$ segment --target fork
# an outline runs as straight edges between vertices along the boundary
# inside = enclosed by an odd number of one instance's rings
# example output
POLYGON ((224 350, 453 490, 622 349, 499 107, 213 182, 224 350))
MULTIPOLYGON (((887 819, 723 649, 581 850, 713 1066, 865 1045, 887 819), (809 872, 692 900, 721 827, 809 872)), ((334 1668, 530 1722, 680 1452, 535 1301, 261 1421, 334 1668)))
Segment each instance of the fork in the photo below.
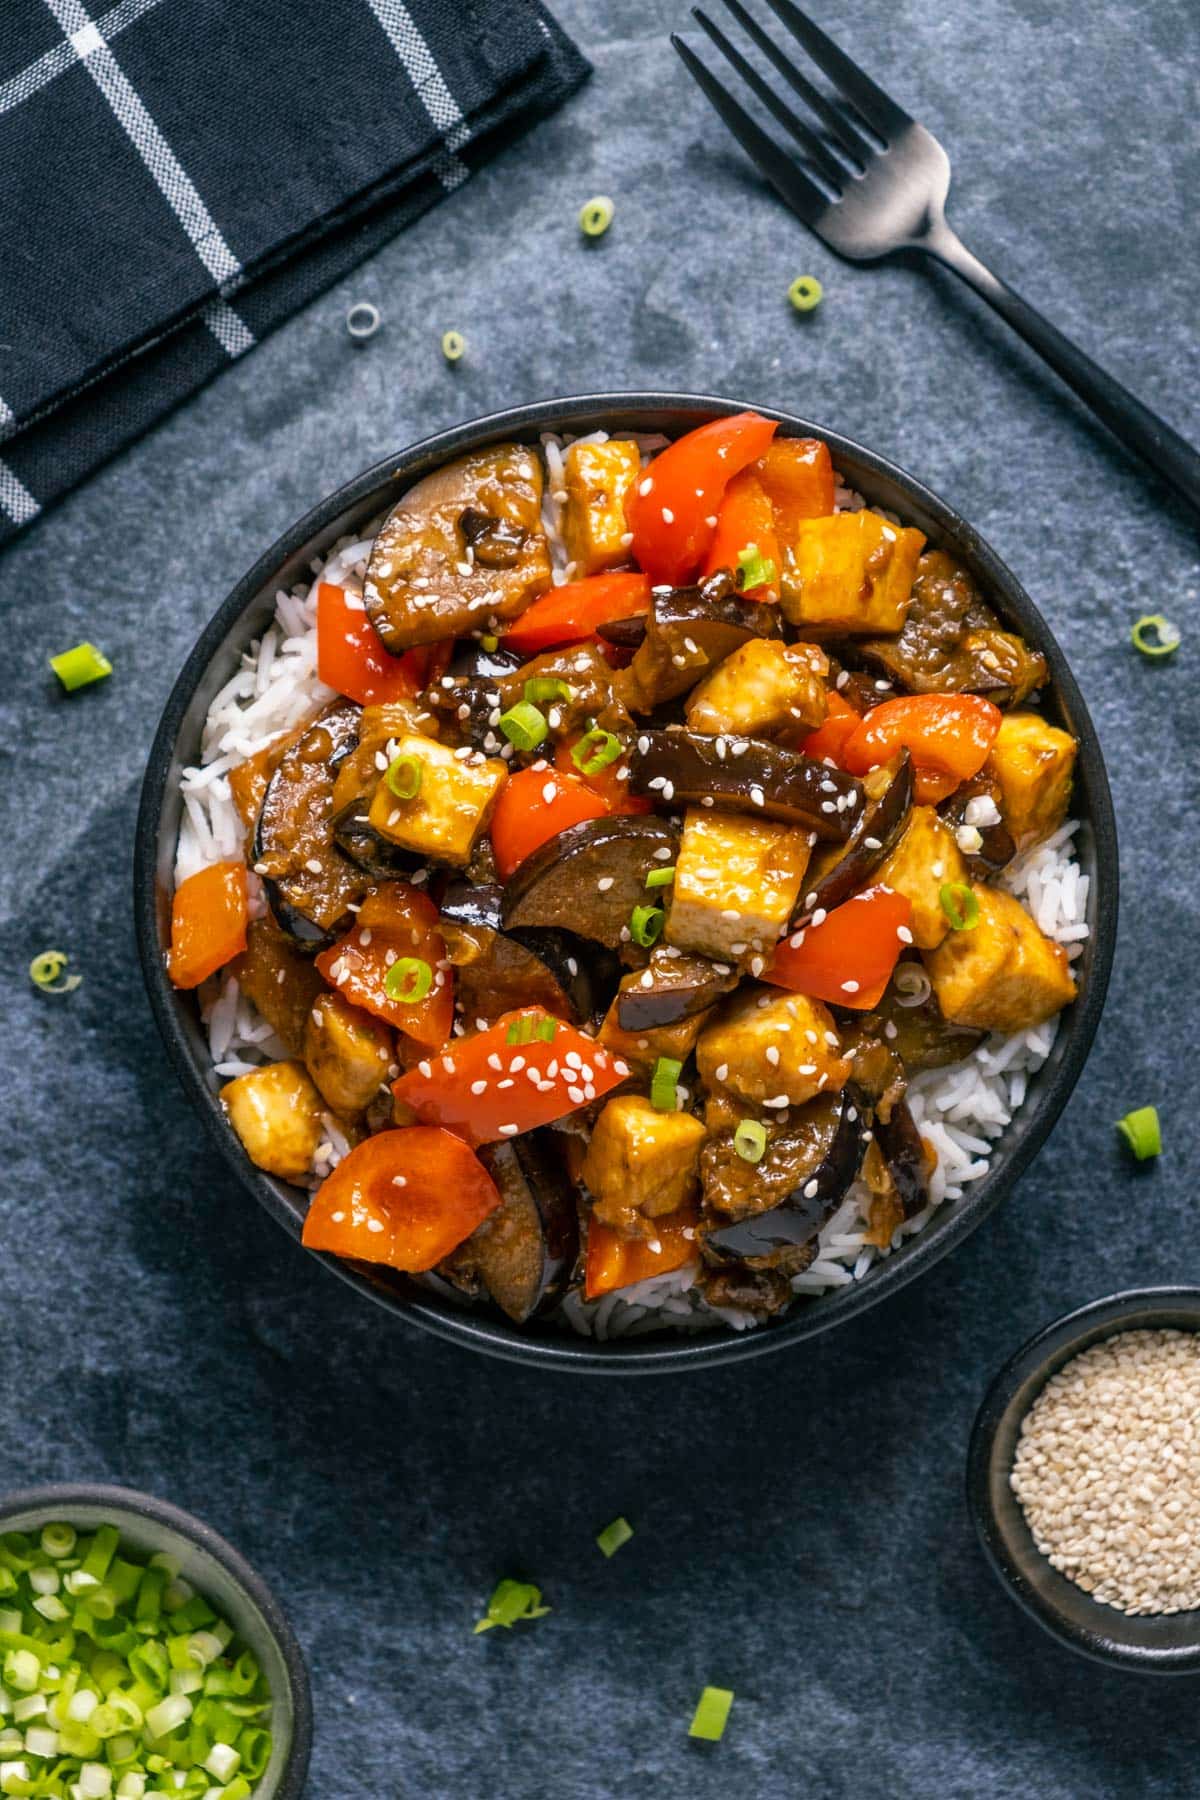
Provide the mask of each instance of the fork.
POLYGON ((836 253, 851 261, 872 261, 903 250, 923 251, 950 269, 989 303, 1041 356, 1110 429, 1200 510, 1200 455, 1179 434, 1097 364, 966 248, 944 218, 951 173, 948 155, 936 138, 897 104, 791 0, 767 0, 777 18, 834 87, 832 99, 810 81, 739 0, 723 0, 728 12, 808 109, 816 124, 798 115, 702 9, 692 14, 715 48, 799 146, 799 157, 785 149, 748 113, 677 33, 671 43, 717 113, 792 211, 836 253))

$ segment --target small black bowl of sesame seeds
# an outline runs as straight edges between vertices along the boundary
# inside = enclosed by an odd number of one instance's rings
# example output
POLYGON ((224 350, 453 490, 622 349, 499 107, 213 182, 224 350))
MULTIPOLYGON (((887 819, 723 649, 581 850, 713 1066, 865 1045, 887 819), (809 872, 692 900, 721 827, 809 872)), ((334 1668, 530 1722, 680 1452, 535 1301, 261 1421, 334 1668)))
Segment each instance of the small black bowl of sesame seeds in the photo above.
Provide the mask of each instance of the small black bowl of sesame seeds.
POLYGON ((1167 1287, 1128 1291, 1098 1300, 1050 1324, 1022 1347, 995 1377, 976 1418, 968 1454, 967 1497, 986 1557, 1009 1593, 1051 1636, 1095 1661, 1145 1673, 1184 1674, 1200 1670, 1200 1287, 1167 1287))

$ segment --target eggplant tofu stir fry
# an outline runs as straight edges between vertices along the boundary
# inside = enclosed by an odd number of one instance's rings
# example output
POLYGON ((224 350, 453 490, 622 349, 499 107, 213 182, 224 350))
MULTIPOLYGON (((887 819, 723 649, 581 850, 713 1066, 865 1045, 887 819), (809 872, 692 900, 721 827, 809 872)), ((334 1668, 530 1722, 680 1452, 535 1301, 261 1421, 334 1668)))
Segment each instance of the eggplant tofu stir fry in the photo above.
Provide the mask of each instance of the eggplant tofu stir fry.
POLYGON ((632 436, 479 449, 419 480, 393 508, 359 557, 314 584, 317 674, 306 709, 228 771, 245 856, 208 862, 175 890, 169 973, 210 1008, 232 976, 274 1057, 230 1078, 220 1093, 230 1123, 257 1167, 313 1191, 303 1242, 319 1251, 440 1279, 519 1322, 677 1272, 695 1301, 765 1319, 788 1305, 830 1219, 854 1189, 867 1242, 882 1247, 928 1208, 939 1149, 909 1104, 912 1079, 970 1056, 986 1035, 1039 1028, 1075 997, 1067 954, 1005 885, 1008 865, 1064 825, 1077 744, 1038 709, 1047 664, 996 616, 968 573, 923 537, 840 488, 823 441, 780 437, 775 422, 746 413, 716 419, 652 454, 632 436))

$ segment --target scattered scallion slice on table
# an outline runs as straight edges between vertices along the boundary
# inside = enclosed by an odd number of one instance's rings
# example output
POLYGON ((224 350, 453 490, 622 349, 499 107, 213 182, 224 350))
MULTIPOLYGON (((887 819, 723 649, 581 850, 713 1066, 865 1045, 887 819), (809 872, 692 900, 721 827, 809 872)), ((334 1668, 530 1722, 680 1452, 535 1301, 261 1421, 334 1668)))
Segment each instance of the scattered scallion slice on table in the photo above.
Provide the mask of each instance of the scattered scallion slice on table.
POLYGON ((610 1558, 625 1544, 631 1540, 634 1535, 633 1529, 622 1515, 615 1519, 598 1534, 596 1541, 599 1548, 606 1558, 610 1558))
POLYGON ((678 1110, 677 1086, 682 1069, 682 1062, 674 1058, 660 1057, 656 1061, 652 1072, 650 1095, 651 1106, 658 1111, 664 1112, 678 1110))
POLYGON ((1181 634, 1177 626, 1162 615, 1142 615, 1131 629, 1131 640, 1140 653, 1148 657, 1162 657, 1174 653, 1181 641, 1181 634))
POLYGON ((980 915, 979 903, 972 889, 966 883, 944 883, 939 890, 939 902, 942 910, 951 927, 957 931, 972 929, 977 925, 980 915))
POLYGON ((724 1733, 730 1710, 735 1696, 733 1691, 707 1685, 702 1691, 689 1729, 689 1737, 715 1742, 720 1741, 724 1733))
POLYGON ((64 652, 49 658, 50 665, 66 691, 71 692, 105 678, 112 673, 112 665, 104 654, 90 642, 83 642, 64 652))
POLYGON ((580 228, 587 237, 600 237, 607 231, 613 220, 615 209, 613 201, 608 196, 595 196, 587 201, 580 210, 579 217, 580 228))
POLYGON ((443 356, 447 362, 454 363, 462 359, 467 346, 465 338, 461 332, 452 329, 443 333, 441 340, 441 348, 443 356))
POLYGON ((82 977, 77 974, 63 974, 69 963, 68 955, 58 950, 47 950, 34 957, 29 966, 30 979, 42 992, 52 994, 63 994, 73 991, 82 983, 82 977))
POLYGON ((810 275, 802 275, 796 277, 788 287, 788 298, 793 308, 800 312, 808 312, 814 310, 820 304, 823 297, 823 285, 818 278, 810 275))
POLYGON ((544 740, 548 731, 547 720, 540 710, 528 700, 521 700, 502 714, 498 722, 500 730, 514 747, 521 750, 532 750, 544 740))
POLYGON ((1158 1156, 1162 1150, 1161 1129, 1156 1107, 1150 1105, 1133 1110, 1117 1122, 1117 1128, 1137 1160, 1142 1161, 1158 1156))
POLYGON ((505 1578, 497 1584, 488 1602, 485 1616, 474 1625, 474 1633, 479 1634, 497 1626, 511 1629, 515 1623, 548 1615, 551 1609, 541 1604, 541 1590, 533 1584, 505 1578))

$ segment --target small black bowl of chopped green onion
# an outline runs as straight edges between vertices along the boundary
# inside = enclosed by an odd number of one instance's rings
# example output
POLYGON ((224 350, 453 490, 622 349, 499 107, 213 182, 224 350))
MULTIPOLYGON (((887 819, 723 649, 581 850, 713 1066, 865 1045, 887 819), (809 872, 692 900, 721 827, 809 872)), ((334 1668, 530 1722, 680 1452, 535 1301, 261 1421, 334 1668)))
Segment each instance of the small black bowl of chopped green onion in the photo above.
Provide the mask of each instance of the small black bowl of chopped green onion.
POLYGON ((1006 1590, 1055 1639, 1093 1660, 1135 1672, 1170 1674, 1200 1673, 1200 1538, 1194 1532, 1200 1492, 1200 1287, 1167 1287, 1128 1291, 1100 1299, 1052 1323, 1022 1347, 996 1376, 976 1417, 967 1460, 967 1497, 985 1554, 1006 1590))
POLYGON ((97 1800, 133 1800, 168 1791, 193 1800, 218 1792, 226 1800, 299 1800, 306 1778, 313 1735, 309 1683, 300 1648, 274 1594, 237 1552, 203 1521, 153 1496, 118 1487, 86 1484, 46 1486, 0 1495, 0 1765, 7 1771, 6 1793, 65 1793, 97 1800))

